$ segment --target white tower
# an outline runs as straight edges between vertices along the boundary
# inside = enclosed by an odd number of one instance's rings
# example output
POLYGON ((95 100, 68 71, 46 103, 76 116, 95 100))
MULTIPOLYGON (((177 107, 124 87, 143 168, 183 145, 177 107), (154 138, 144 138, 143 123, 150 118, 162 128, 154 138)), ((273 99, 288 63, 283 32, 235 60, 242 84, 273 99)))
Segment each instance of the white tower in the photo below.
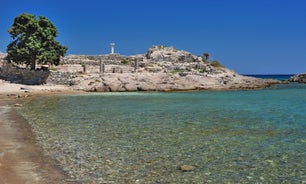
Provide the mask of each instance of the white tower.
POLYGON ((114 54, 115 53, 114 50, 115 43, 110 43, 111 49, 111 54, 114 54))

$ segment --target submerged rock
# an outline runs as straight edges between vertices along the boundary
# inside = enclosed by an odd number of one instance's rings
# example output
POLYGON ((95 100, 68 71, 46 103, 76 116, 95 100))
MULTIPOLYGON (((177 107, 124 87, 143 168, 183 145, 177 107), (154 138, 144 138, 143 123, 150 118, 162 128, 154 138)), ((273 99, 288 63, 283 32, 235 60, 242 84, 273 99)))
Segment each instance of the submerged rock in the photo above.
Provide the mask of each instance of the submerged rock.
POLYGON ((188 165, 181 165, 181 167, 180 165, 178 169, 182 171, 183 172, 190 172, 194 170, 196 168, 194 166, 188 165))

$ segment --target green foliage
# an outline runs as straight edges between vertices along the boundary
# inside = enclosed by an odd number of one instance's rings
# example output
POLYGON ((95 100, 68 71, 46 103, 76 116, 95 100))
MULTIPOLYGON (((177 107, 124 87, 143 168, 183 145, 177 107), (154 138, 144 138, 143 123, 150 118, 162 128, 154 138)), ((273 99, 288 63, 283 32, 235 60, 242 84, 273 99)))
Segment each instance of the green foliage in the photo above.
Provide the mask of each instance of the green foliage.
POLYGON ((221 63, 216 60, 215 60, 211 62, 211 65, 215 67, 224 67, 221 63))
POLYGON ((121 63, 124 64, 129 64, 131 62, 128 60, 122 60, 121 63))
POLYGON ((207 73, 206 68, 202 68, 204 69, 199 69, 200 74, 201 73, 205 73, 206 71, 207 73))
POLYGON ((12 61, 18 64, 23 64, 30 65, 31 69, 35 69, 36 63, 43 64, 52 64, 59 65, 60 57, 66 55, 67 47, 60 45, 60 43, 53 39, 58 35, 57 30, 53 23, 49 21, 46 17, 40 16, 37 20, 34 15, 23 13, 15 18, 12 27, 8 31, 11 36, 13 40, 7 47, 8 59, 10 61, 12 61))
POLYGON ((210 54, 208 53, 203 53, 203 57, 202 57, 204 61, 208 61, 210 56, 210 54))
POLYGON ((185 70, 179 68, 175 68, 170 72, 174 74, 177 73, 185 72, 185 70))

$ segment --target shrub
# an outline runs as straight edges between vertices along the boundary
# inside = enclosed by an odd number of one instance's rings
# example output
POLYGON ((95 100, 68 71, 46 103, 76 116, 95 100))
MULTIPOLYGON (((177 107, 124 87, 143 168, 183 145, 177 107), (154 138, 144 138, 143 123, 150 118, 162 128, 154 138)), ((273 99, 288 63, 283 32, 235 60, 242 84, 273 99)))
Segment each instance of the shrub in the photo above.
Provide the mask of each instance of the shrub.
POLYGON ((202 68, 204 69, 199 69, 200 74, 201 73, 205 73, 206 71, 207 73, 206 68, 202 68))
POLYGON ((224 67, 221 63, 216 60, 215 60, 211 62, 211 65, 215 67, 224 67))
POLYGON ((124 64, 129 64, 131 62, 128 60, 122 60, 121 63, 124 64))

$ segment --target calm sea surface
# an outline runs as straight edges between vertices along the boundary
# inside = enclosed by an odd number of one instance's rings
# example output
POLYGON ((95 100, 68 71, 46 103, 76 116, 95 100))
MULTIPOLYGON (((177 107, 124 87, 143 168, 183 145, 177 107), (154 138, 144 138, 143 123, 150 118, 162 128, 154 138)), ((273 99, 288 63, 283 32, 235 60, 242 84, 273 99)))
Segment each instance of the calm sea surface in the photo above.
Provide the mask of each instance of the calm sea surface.
POLYGON ((66 172, 76 179, 86 183, 150 183, 280 183, 306 183, 306 85, 297 84, 279 85, 263 90, 239 91, 215 91, 164 93, 93 93, 81 95, 43 97, 39 97, 25 103, 22 113, 30 123, 35 131, 39 142, 51 156, 59 161, 66 172), (179 168, 183 165, 192 166, 191 171, 184 172, 179 168))
POLYGON ((258 78, 269 79, 283 80, 287 80, 292 76, 295 74, 281 74, 277 75, 273 74, 272 75, 266 74, 247 74, 244 76, 249 76, 258 78))

